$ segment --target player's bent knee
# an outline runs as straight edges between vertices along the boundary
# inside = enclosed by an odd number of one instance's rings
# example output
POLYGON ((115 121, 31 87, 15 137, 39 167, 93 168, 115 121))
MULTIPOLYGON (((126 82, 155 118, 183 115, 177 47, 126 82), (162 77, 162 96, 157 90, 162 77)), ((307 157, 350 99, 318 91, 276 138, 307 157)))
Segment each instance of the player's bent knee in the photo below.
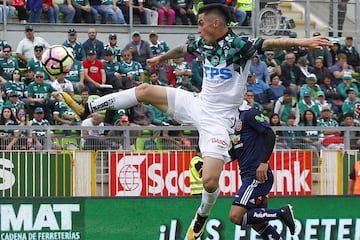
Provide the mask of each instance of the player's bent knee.
POLYGON ((218 180, 211 178, 206 178, 208 179, 203 179, 203 186, 206 191, 210 193, 213 192, 215 192, 218 187, 218 180))
POLYGON ((140 85, 136 87, 136 96, 139 102, 141 102, 145 100, 144 98, 148 95, 148 91, 153 87, 147 83, 144 83, 140 84, 140 85))

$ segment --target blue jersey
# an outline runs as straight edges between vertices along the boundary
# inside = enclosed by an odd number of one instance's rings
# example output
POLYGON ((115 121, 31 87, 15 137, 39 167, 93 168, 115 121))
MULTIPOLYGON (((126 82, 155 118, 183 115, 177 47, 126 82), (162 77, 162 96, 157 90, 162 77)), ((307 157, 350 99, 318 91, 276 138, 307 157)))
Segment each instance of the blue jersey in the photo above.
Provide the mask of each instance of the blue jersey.
MULTIPOLYGON (((248 110, 241 111, 238 122, 235 127, 235 137, 232 139, 235 139, 234 146, 236 157, 238 162, 241 178, 249 177, 256 178, 256 170, 261 162, 263 158, 264 150, 264 139, 263 134, 266 129, 271 128, 269 124, 266 120, 263 114, 257 109, 252 108, 248 110)), ((269 167, 269 171, 271 171, 269 167)))

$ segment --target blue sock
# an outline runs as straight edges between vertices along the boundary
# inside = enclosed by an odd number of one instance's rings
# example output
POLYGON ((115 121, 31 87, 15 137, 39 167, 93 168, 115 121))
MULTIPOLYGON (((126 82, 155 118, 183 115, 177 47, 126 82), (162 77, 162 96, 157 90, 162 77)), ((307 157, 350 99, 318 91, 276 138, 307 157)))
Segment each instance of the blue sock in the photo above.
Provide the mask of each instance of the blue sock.
POLYGON ((281 211, 279 210, 281 209, 272 209, 256 208, 252 208, 254 209, 249 209, 245 215, 244 215, 241 226, 242 225, 248 225, 261 223, 266 222, 272 220, 278 219, 281 211))
POLYGON ((283 239, 281 237, 274 227, 268 224, 264 227, 264 228, 257 232, 261 235, 262 238, 267 240, 270 239, 275 240, 279 240, 283 239))

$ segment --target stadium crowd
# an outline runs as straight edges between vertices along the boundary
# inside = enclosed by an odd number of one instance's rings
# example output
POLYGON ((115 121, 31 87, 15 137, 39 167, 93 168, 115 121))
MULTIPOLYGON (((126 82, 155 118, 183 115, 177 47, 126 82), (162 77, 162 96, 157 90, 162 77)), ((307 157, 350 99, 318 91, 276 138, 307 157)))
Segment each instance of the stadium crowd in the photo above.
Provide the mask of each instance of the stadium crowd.
MULTIPOLYGON (((121 91, 146 82, 153 84, 180 88, 197 93, 201 91, 202 79, 202 59, 189 56, 173 60, 155 68, 148 67, 145 60, 168 51, 170 46, 154 31, 145 36, 138 31, 134 31, 130 42, 119 46, 116 33, 110 33, 106 43, 98 39, 96 29, 91 26, 88 30, 88 39, 82 43, 78 41, 76 29, 68 29, 67 40, 58 43, 71 48, 75 58, 75 62, 70 72, 56 77, 51 76, 44 71, 41 61, 42 54, 49 45, 44 38, 35 36, 35 30, 32 25, 25 25, 25 38, 20 41, 14 53, 13 47, 5 41, 1 41, 0 76, 2 98, 0 102, 1 124, 46 125, 82 125, 80 118, 58 97, 57 92, 65 91, 79 101, 90 101, 97 97, 116 91, 121 91), (3 113, 7 108, 11 108, 11 116, 6 119, 3 113), (35 118, 41 114, 43 118, 35 118), (26 116, 27 123, 22 116, 26 116)), ((353 45, 353 37, 346 37, 344 44, 334 37, 332 47, 319 50, 310 50, 302 48, 292 48, 285 51, 267 51, 262 55, 256 55, 252 58, 250 74, 247 79, 247 90, 245 98, 249 104, 263 112, 274 126, 358 126, 360 119, 354 115, 354 106, 359 100, 359 91, 358 80, 360 68, 360 57, 353 45)), ((153 106, 146 104, 140 104, 135 107, 117 111, 109 110, 102 114, 101 122, 97 117, 92 123, 95 127, 101 123, 107 125, 156 126, 180 125, 153 106)), ((310 148, 315 149, 344 147, 340 131, 313 131, 295 132, 279 133, 277 148, 310 148), (288 140, 293 138, 297 138, 294 142, 288 140)), ((192 145, 180 130, 170 134, 165 131, 153 131, 153 136, 167 139, 180 148, 192 145)), ((25 133, 2 130, 0 146, 4 149, 13 149, 15 145, 11 139, 25 133)), ((46 133, 28 133, 29 141, 26 148, 43 148, 41 142, 34 141, 35 137, 46 133)), ((360 144, 356 132, 352 144, 356 149, 360 144)), ((185 41, 189 42, 195 40, 195 35, 189 34, 185 41)), ((297 37, 295 31, 288 37, 297 37)), ((71 131, 65 131, 66 136, 71 135, 71 131)), ((110 144, 104 143, 107 149, 110 144)), ((135 132, 135 137, 141 134, 135 132)), ((321 34, 317 32, 313 36, 321 34)))

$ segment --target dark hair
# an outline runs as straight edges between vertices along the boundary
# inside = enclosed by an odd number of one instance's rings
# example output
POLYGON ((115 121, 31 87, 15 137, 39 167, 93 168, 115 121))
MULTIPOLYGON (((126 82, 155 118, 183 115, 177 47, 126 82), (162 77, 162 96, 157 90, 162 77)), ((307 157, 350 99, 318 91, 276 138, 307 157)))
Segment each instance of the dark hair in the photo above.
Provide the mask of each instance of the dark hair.
POLYGON ((12 47, 8 44, 5 44, 2 49, 7 48, 11 49, 9 50, 12 51, 12 47))
POLYGON ((311 125, 312 124, 311 126, 317 126, 317 118, 315 114, 312 110, 308 109, 306 110, 305 110, 302 116, 301 121, 305 126, 307 126, 306 117, 305 117, 307 112, 310 112, 311 113, 313 117, 312 121, 311 125))
POLYGON ((4 106, 1 112, 0 125, 5 125, 6 123, 4 118, 4 114, 3 113, 5 109, 11 110, 10 111, 11 115, 10 116, 10 120, 12 120, 13 121, 15 125, 17 125, 17 121, 15 116, 11 108, 7 106, 4 106))
POLYGON ((344 119, 348 117, 354 118, 354 114, 352 112, 349 112, 345 113, 343 117, 344 119))
POLYGON ((217 15, 222 18, 225 23, 229 23, 231 19, 231 16, 229 10, 227 6, 223 4, 213 3, 215 4, 208 4, 199 9, 198 14, 202 14, 206 15, 212 13, 216 14, 217 15))
POLYGON ((269 119, 271 120, 269 121, 271 126, 277 126, 281 126, 280 119, 280 118, 279 114, 275 113, 271 113, 269 119), (275 125, 273 124, 272 119, 276 116, 277 116, 279 120, 277 124, 275 125))

